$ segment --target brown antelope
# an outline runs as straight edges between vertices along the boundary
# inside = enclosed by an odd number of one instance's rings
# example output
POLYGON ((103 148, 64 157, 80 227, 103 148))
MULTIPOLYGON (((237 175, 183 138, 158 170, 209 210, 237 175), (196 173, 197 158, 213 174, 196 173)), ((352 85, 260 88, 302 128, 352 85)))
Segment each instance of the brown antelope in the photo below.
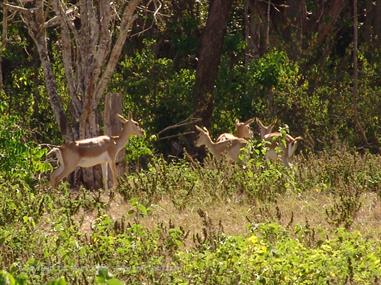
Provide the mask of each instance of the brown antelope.
POLYGON ((289 161, 295 152, 297 147, 298 141, 303 140, 302 136, 295 137, 295 138, 288 134, 285 135, 285 146, 279 141, 282 136, 281 132, 271 132, 276 122, 275 120, 270 126, 266 126, 257 118, 256 120, 259 127, 260 131, 261 138, 269 143, 268 148, 269 148, 265 156, 266 159, 274 161, 280 158, 285 165, 287 166, 291 165, 289 161), (280 148, 279 152, 276 148, 280 148))
POLYGON ((129 137, 134 135, 141 136, 143 135, 143 131, 137 122, 132 119, 131 113, 129 113, 128 119, 126 119, 118 113, 118 116, 123 125, 121 133, 119 136, 109 136, 105 135, 66 143, 56 148, 53 148, 48 154, 55 152, 59 161, 59 166, 52 174, 50 180, 51 185, 55 187, 60 180, 66 177, 78 167, 90 167, 101 164, 102 170, 103 186, 107 191, 108 185, 108 166, 110 166, 112 177, 112 182, 113 186, 117 186, 116 169, 115 161, 118 153, 128 143, 129 137))
POLYGON ((196 125, 196 129, 198 130, 199 134, 196 140, 195 145, 198 147, 205 145, 206 147, 215 158, 219 159, 225 156, 230 160, 236 162, 239 157, 240 149, 246 145, 247 141, 244 139, 235 137, 232 139, 227 139, 224 141, 217 142, 213 142, 211 138, 207 129, 206 128, 202 128, 196 125))
POLYGON ((297 148, 298 141, 303 140, 302 136, 295 137, 295 138, 288 134, 286 134, 285 139, 285 145, 279 141, 282 136, 282 134, 278 132, 276 132, 265 135, 264 140, 269 142, 269 148, 265 156, 266 159, 274 161, 280 158, 285 166, 290 166, 290 160, 297 148), (279 152, 276 148, 280 148, 279 152))
POLYGON ((235 125, 235 131, 234 135, 230 133, 224 133, 219 136, 216 141, 217 142, 222 142, 226 140, 229 140, 239 138, 245 139, 247 140, 252 138, 253 137, 253 133, 250 126, 254 121, 254 117, 244 122, 240 122, 237 118, 235 125))

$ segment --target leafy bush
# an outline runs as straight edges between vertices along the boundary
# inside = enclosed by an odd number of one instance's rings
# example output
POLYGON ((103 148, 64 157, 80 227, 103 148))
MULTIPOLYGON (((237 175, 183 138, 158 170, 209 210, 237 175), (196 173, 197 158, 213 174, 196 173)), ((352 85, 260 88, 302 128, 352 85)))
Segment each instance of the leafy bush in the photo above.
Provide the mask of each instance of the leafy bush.
POLYGON ((218 80, 216 86, 216 108, 213 115, 213 121, 218 123, 213 124, 214 130, 218 133, 225 131, 233 124, 235 118, 244 119, 255 116, 262 118, 273 118, 275 117, 288 124, 294 132, 301 133, 309 129, 313 129, 321 126, 327 124, 327 102, 323 100, 315 94, 308 91, 309 84, 306 78, 302 76, 302 73, 297 63, 290 60, 283 51, 272 50, 262 57, 254 60, 244 65, 240 64, 233 65, 228 57, 222 59, 218 80))
POLYGON ((129 207, 122 219, 114 219, 105 213, 108 205, 100 199, 100 193, 90 193, 83 189, 73 193, 63 186, 57 190, 48 192, 41 188, 12 180, 4 180, 0 185, 0 267, 8 272, 1 272, 0 279, 34 284, 97 283, 104 284, 123 281, 132 284, 150 283, 169 284, 187 283, 202 284, 262 283, 277 284, 303 284, 326 283, 376 284, 381 277, 381 245, 379 240, 362 237, 359 233, 336 228, 342 225, 349 228, 356 217, 358 195, 365 192, 378 191, 380 182, 379 157, 369 154, 361 155, 350 152, 324 153, 298 159, 291 168, 262 161, 262 147, 254 142, 248 148, 245 164, 232 164, 207 158, 203 165, 189 159, 168 162, 161 158, 152 158, 147 169, 124 177, 118 190, 128 201, 129 207), (274 208, 277 201, 292 191, 296 191, 301 195, 316 191, 333 195, 337 198, 326 218, 333 227, 326 229, 296 225, 292 229, 291 222, 287 229, 272 223, 249 222, 250 234, 238 236, 224 234, 223 221, 218 223, 211 220, 206 211, 198 210, 202 223, 202 230, 190 236, 187 230, 170 222, 154 224, 147 228, 141 222, 152 214, 151 204, 163 197, 169 197, 178 211, 188 208, 205 208, 217 201, 224 202, 237 198, 258 209, 267 203, 274 208), (96 218, 89 231, 83 232, 79 216, 80 209, 84 211, 93 210, 96 218))
MULTIPOLYGON (((205 246, 196 245, 186 248, 184 247, 187 236, 182 230, 173 226, 167 227, 161 225, 150 230, 138 224, 116 224, 107 216, 99 216, 89 239, 79 234, 76 228, 62 221, 57 221, 54 226, 56 234, 42 235, 38 232, 30 231, 31 241, 40 241, 40 246, 26 246, 21 256, 26 261, 18 260, 7 270, 14 276, 33 283, 46 283, 50 280, 65 281, 59 276, 64 276, 68 282, 89 282, 99 284, 107 284, 112 281, 119 285, 122 280, 130 284, 152 283, 169 284, 189 283, 200 284, 266 283, 271 284, 307 284, 326 283, 343 284, 349 282, 353 284, 375 284, 381 277, 381 266, 379 257, 381 253, 381 245, 379 241, 374 241, 363 238, 359 232, 351 233, 340 228, 329 238, 322 234, 319 241, 313 246, 307 246, 304 241, 294 237, 294 233, 286 230, 277 224, 258 224, 252 227, 252 232, 247 236, 229 236, 222 233, 210 235, 204 240, 205 246), (93 276, 96 268, 97 275, 93 276)), ((13 282, 15 278, 3 271, 0 278, 13 282)), ((7 242, 8 247, 15 247, 12 243, 7 242)))
POLYGON ((177 282, 192 282, 196 284, 233 284, 238 283, 247 284, 251 283, 256 284, 323 284, 327 283, 342 284, 349 282, 353 284, 374 284, 381 277, 381 265, 378 257, 381 249, 379 242, 371 242, 361 237, 360 233, 349 233, 343 230, 339 229, 333 238, 322 240, 319 246, 312 248, 304 245, 276 224, 263 224, 253 229, 253 234, 248 237, 235 236, 229 237, 222 241, 216 249, 209 249, 198 252, 179 252, 176 257, 179 268, 175 273, 177 282))
POLYGON ((0 177, 7 178, 13 177, 17 178, 24 179, 29 183, 35 182, 40 174, 50 169, 49 165, 41 160, 46 153, 46 150, 35 144, 28 136, 28 132, 18 125, 20 118, 16 116, 7 114, 5 103, 0 103, 0 177))
POLYGON ((120 63, 120 72, 114 75, 113 84, 113 90, 126 94, 125 99, 125 107, 129 110, 133 110, 139 117, 144 118, 144 123, 148 132, 154 133, 170 125, 172 125, 184 119, 190 115, 192 111, 192 102, 191 92, 195 78, 195 72, 188 69, 184 69, 176 70, 173 61, 167 58, 157 58, 154 52, 155 41, 145 40, 143 49, 130 57, 127 57, 120 63), (122 80, 122 78, 128 78, 128 80, 122 80))

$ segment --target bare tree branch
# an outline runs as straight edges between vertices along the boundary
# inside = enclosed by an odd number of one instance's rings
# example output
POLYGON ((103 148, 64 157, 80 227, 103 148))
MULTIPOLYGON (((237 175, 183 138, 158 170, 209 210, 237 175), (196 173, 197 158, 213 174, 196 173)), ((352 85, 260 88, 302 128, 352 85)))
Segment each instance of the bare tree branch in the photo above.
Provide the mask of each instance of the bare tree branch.
MULTIPOLYGON (((72 23, 71 14, 67 9, 65 12, 60 0, 53 0, 53 8, 57 16, 55 17, 60 24, 61 30, 61 42, 62 46, 61 50, 64 67, 67 83, 69 90, 69 94, 71 98, 73 108, 75 113, 75 117, 78 117, 80 113, 81 104, 77 96, 77 87, 75 83, 75 79, 73 67, 74 67, 73 53, 74 47, 75 42, 71 40, 69 25, 72 23)), ((75 11, 75 8, 71 8, 70 11, 75 11)))
MULTIPOLYGON (((61 24, 61 22, 59 21, 63 20, 64 16, 63 18, 60 12, 60 16, 55 16, 47 21, 45 23, 45 28, 48 28, 57 26, 61 24)), ((68 9, 64 12, 65 16, 71 20, 73 20, 78 11, 77 7, 73 6, 75 7, 68 9)), ((58 4, 57 1, 58 0, 53 0, 53 7, 58 4)), ((56 12, 57 14, 57 11, 58 10, 54 9, 56 12)))
POLYGON ((62 135, 66 141, 71 140, 71 135, 67 123, 67 121, 60 98, 57 92, 57 88, 52 66, 48 51, 47 38, 45 24, 45 17, 44 4, 43 0, 35 0, 35 7, 27 9, 25 7, 12 5, 6 5, 11 9, 15 9, 18 11, 21 18, 27 27, 29 34, 35 43, 37 48, 44 72, 46 88, 50 99, 50 103, 58 125, 62 135))
POLYGON ((188 118, 180 122, 173 125, 171 125, 158 132, 157 135, 159 135, 171 129, 179 128, 180 127, 184 126, 193 125, 201 121, 201 118, 197 118, 189 117, 188 118))
POLYGON ((124 11, 122 18, 122 22, 121 22, 119 35, 113 48, 111 53, 110 58, 103 74, 95 91, 95 96, 97 102, 104 92, 115 68, 118 61, 124 44, 126 40, 134 22, 136 18, 135 12, 137 7, 142 0, 131 0, 128 4, 124 11))
POLYGON ((3 5, 8 7, 8 8, 16 11, 22 13, 32 13, 37 9, 35 8, 28 8, 30 9, 22 7, 13 5, 8 3, 4 3, 3 5))

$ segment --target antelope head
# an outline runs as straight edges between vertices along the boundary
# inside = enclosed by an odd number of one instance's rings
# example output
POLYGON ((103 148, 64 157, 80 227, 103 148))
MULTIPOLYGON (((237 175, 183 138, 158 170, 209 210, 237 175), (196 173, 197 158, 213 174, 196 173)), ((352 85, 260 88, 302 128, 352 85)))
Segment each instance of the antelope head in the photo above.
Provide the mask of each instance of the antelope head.
POLYGON ((244 122, 240 122, 239 120, 236 120, 235 129, 235 136, 239 138, 250 139, 253 137, 253 132, 250 126, 254 121, 254 118, 252 118, 244 122))
POLYGON ((132 117, 132 113, 130 112, 129 111, 128 118, 129 119, 125 119, 122 115, 118 114, 117 115, 118 118, 123 125, 122 129, 123 129, 121 134, 120 137, 136 135, 137 136, 142 136, 144 133, 143 129, 139 126, 138 122, 134 121, 132 117))
POLYGON ((211 140, 208 130, 204 127, 202 128, 196 125, 196 128, 199 133, 197 138, 195 142, 195 144, 198 148, 199 147, 203 145, 207 145, 211 140))

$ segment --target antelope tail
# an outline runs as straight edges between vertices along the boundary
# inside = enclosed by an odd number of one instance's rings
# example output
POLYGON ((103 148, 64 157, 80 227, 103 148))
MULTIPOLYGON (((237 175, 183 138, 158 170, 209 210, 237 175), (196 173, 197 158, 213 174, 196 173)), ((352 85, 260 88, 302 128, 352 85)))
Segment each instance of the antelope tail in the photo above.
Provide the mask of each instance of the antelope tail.
POLYGON ((57 147, 56 147, 52 149, 47 153, 47 156, 52 155, 50 154, 55 153, 59 161, 60 166, 61 165, 64 165, 63 157, 62 156, 61 149, 57 147))

